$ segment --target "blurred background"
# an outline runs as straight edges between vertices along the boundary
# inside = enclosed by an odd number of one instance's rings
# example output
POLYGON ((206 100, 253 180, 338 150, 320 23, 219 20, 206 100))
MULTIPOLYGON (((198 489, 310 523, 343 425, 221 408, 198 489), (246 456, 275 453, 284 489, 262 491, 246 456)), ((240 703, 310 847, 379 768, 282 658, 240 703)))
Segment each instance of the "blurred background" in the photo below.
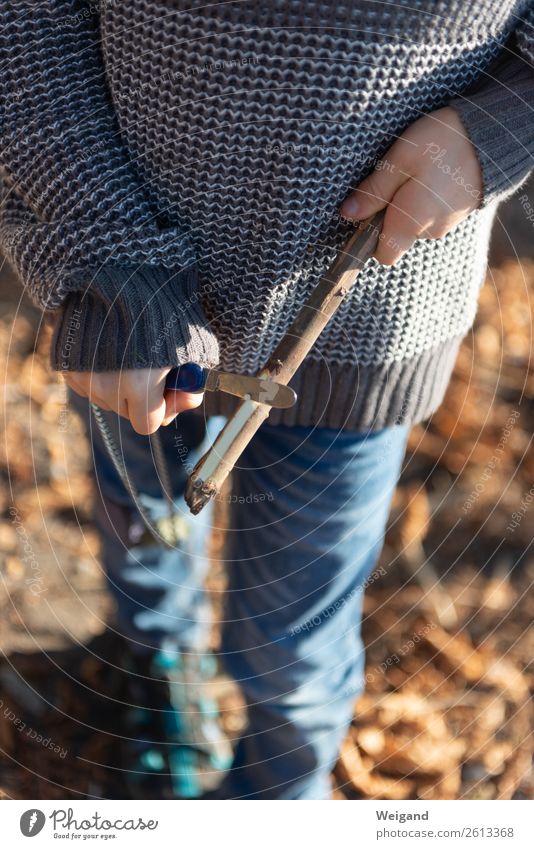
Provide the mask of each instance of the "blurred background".
MULTIPOLYGON (((531 446, 534 405, 534 186, 530 185, 500 209, 476 325, 465 341, 444 404, 430 422, 413 430, 403 475, 396 494, 378 580, 367 589, 364 624, 367 653, 367 692, 355 705, 353 724, 332 779, 336 799, 534 799, 531 693, 534 688, 534 599, 529 589, 534 578, 534 453, 531 446)), ((114 638, 104 627, 109 605, 98 557, 98 541, 91 525, 90 453, 76 418, 68 411, 65 389, 47 367, 47 332, 5 262, 1 271, 0 360, 4 377, 3 430, 0 463, 0 798, 126 798, 118 767, 123 683, 120 672, 101 657, 114 658, 114 638)), ((213 684, 228 735, 235 739, 245 720, 238 691, 222 676, 213 684)), ((210 590, 217 607, 224 591, 224 573, 218 558, 223 534, 215 532, 210 590)))

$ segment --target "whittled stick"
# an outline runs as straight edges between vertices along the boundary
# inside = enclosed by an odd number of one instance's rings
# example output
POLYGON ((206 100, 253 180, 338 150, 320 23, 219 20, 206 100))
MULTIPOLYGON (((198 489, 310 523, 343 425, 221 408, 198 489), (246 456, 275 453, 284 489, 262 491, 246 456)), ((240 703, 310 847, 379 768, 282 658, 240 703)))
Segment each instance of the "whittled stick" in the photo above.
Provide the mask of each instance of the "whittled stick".
MULTIPOLYGON (((287 385, 320 335, 324 328, 354 284, 367 259, 373 255, 379 238, 384 212, 380 211, 373 217, 362 223, 341 249, 333 263, 318 284, 266 364, 256 377, 273 379, 280 383, 287 385)), ((219 493, 224 482, 242 453, 261 425, 268 417, 272 408, 267 404, 245 399, 230 418, 210 449, 196 464, 186 486, 185 499, 193 514, 198 514, 209 501, 219 493)))

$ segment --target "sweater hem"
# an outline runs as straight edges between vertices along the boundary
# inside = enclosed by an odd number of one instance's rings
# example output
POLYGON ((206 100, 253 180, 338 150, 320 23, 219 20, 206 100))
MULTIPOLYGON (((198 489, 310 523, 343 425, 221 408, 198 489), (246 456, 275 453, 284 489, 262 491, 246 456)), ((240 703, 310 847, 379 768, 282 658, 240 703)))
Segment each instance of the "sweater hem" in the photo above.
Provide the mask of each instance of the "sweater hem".
MULTIPOLYGON (((268 420, 269 425, 316 427, 363 432, 376 431, 395 425, 413 425, 431 416, 443 400, 457 356, 462 337, 455 337, 438 347, 409 360, 404 360, 385 365, 363 366, 356 364, 330 364, 324 361, 307 360, 289 384, 299 396, 295 406, 286 410, 272 410, 268 420)), ((205 398, 205 414, 230 416, 240 401, 222 393, 208 393, 205 398)))

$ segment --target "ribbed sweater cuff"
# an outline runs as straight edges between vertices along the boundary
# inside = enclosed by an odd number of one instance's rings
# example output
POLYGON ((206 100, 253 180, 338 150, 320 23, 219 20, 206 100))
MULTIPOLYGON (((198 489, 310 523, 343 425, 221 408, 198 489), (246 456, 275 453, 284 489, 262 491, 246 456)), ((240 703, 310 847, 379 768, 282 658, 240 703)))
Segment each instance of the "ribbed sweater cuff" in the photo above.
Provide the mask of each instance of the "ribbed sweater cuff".
POLYGON ((525 61, 515 56, 500 65, 497 77, 490 76, 477 90, 454 99, 450 104, 458 113, 476 150, 481 165, 483 184, 482 206, 504 199, 521 185, 534 167, 534 69, 525 61))
POLYGON ((169 269, 148 267, 131 269, 108 267, 94 275, 88 288, 84 291, 70 293, 57 315, 51 348, 51 365, 57 371, 108 371, 122 369, 174 366, 186 362, 195 362, 209 367, 218 363, 219 353, 217 340, 203 313, 194 268, 172 273, 169 269))

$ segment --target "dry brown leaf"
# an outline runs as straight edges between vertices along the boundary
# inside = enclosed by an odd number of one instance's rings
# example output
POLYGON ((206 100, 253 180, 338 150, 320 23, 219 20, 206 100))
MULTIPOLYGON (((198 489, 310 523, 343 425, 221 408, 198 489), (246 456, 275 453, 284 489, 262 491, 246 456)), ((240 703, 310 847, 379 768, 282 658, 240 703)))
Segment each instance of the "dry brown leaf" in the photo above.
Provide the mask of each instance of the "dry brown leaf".
POLYGON ((379 768, 384 772, 396 775, 418 775, 439 777, 443 776, 456 767, 465 750, 465 743, 460 739, 453 739, 448 736, 441 740, 426 735, 422 733, 417 736, 412 737, 386 734, 386 745, 379 761, 379 768))
POLYGON ((422 640, 428 644, 438 655, 438 660, 442 662, 447 670, 456 675, 460 675, 467 683, 476 683, 483 677, 486 669, 486 660, 473 645, 468 635, 464 631, 453 636, 437 625, 433 630, 422 631, 422 640))
POLYGON ((355 731, 355 738, 360 748, 368 755, 375 758, 379 756, 384 749, 385 745, 385 736, 383 731, 378 727, 370 727, 360 729, 355 731))
POLYGON ((342 790, 347 787, 351 787, 366 798, 398 800, 411 798, 415 790, 415 782, 407 779, 394 779, 374 774, 369 769, 364 763, 353 740, 349 738, 342 745, 338 763, 336 769, 336 775, 340 783, 342 790))
POLYGON ((433 800, 452 800, 458 798, 461 790, 461 771, 459 767, 455 767, 439 780, 430 782, 422 782, 417 784, 417 797, 420 799, 433 800))

